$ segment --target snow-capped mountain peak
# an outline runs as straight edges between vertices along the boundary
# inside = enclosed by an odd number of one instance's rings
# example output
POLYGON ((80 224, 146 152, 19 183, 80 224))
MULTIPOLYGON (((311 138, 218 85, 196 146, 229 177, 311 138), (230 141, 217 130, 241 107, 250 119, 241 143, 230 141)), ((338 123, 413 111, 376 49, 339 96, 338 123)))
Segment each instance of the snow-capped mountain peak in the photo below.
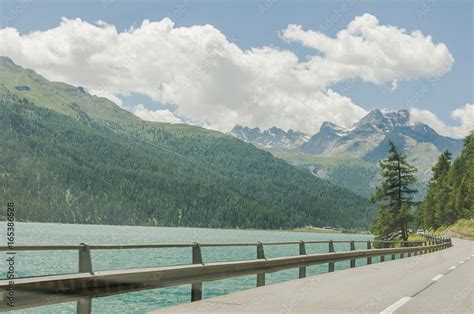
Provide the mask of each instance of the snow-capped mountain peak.
POLYGON ((353 125, 353 129, 365 129, 370 128, 376 131, 387 133, 394 129, 395 127, 406 126, 408 125, 410 118, 410 113, 406 110, 397 110, 377 109, 370 112, 359 121, 353 125))
POLYGON ((310 137, 302 132, 290 130, 286 132, 279 128, 275 127, 262 131, 258 128, 251 129, 246 127, 236 126, 231 133, 242 140, 267 148, 296 151, 308 154, 331 156, 346 156, 359 157, 369 161, 377 161, 384 157, 387 151, 388 140, 393 140, 401 150, 416 150, 417 145, 431 145, 440 152, 448 149, 455 155, 461 151, 463 145, 462 140, 457 140, 439 135, 431 128, 425 124, 421 123, 414 124, 410 123, 410 114, 408 110, 395 110, 377 109, 370 112, 349 128, 344 127, 328 121, 324 122, 317 133, 310 137))
POLYGON ((294 149, 300 146, 305 142, 309 140, 310 136, 304 133, 290 129, 286 133, 282 128, 273 127, 262 131, 258 128, 250 128, 237 125, 231 130, 230 134, 244 141, 266 148, 273 148, 285 150, 289 150, 294 149))

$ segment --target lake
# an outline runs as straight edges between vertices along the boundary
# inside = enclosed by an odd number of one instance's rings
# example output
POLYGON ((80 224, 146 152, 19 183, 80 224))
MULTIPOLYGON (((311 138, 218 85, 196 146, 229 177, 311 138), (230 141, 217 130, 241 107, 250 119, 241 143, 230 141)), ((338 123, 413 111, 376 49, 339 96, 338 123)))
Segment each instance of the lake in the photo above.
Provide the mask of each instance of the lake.
MULTIPOLYGON (((16 223, 15 244, 113 244, 166 243, 185 243, 198 242, 205 243, 262 242, 312 240, 371 240, 373 236, 356 234, 329 234, 281 231, 237 230, 220 229, 119 226, 44 223, 16 223)), ((108 297, 94 299, 92 307, 93 313, 143 313, 160 308, 190 301, 190 285, 135 292, 108 297)), ((94 250, 92 250, 93 271, 166 265, 191 264, 191 248, 175 249, 94 250)), ((74 273, 78 271, 78 251, 60 251, 38 252, 16 252, 16 277, 51 274, 74 273)), ((204 283, 203 297, 208 298, 255 287, 256 276, 252 275, 204 283)), ((212 262, 251 259, 256 259, 256 247, 202 248, 203 262, 212 262)), ((54 312, 75 313, 76 303, 72 302, 20 311, 14 313, 50 313, 54 312)), ((271 246, 265 247, 266 258, 283 256, 298 255, 300 248, 296 245, 271 246)), ((298 269, 293 269, 266 275, 266 285, 298 278, 298 269)), ((306 244, 307 253, 327 252, 328 248, 327 244, 306 244)), ((307 276, 327 272, 327 264, 308 267, 307 276)), ((349 261, 336 263, 336 270, 349 268, 349 261)), ((349 244, 336 244, 335 251, 349 250, 349 244)), ((6 276, 7 265, 3 257, 2 278, 6 276)), ((356 248, 365 249, 365 243, 356 244, 356 248)), ((366 260, 357 260, 357 265, 364 265, 366 260)), ((4 222, 2 231, 7 229, 4 222)))

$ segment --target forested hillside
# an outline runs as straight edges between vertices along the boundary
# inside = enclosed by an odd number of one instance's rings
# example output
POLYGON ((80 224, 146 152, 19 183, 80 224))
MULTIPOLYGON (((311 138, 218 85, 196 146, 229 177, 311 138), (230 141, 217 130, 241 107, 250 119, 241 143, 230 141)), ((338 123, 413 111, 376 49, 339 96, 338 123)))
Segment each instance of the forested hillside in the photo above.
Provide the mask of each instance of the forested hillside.
POLYGON ((367 200, 345 189, 334 186, 263 151, 230 136, 196 127, 145 122, 102 98, 91 96, 80 89, 65 84, 48 82, 32 71, 23 69, 3 60, 1 71, 0 102, 1 146, 0 169, 1 202, 14 201, 17 205, 17 219, 37 221, 54 222, 119 224, 143 224, 171 226, 238 227, 276 228, 309 225, 339 225, 345 227, 364 227, 371 223, 373 211, 367 200), (13 89, 12 85, 29 87, 23 90, 13 89))
POLYGON ((433 168, 433 176, 429 184, 427 195, 419 207, 417 213, 418 222, 426 228, 436 228, 453 224, 460 219, 465 218, 474 218, 474 133, 472 133, 465 139, 464 148, 460 156, 451 162, 451 153, 447 150, 440 156, 437 163, 433 168))

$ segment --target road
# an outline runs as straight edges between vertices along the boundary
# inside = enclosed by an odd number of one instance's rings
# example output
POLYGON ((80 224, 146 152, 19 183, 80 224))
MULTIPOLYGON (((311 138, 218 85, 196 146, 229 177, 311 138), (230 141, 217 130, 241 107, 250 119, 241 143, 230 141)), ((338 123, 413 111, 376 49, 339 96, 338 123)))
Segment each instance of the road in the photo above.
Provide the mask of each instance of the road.
POLYGON ((453 247, 438 252, 350 269, 343 270, 242 291, 222 296, 162 309, 156 313, 289 313, 443 313, 474 313, 474 241, 453 239, 453 247))

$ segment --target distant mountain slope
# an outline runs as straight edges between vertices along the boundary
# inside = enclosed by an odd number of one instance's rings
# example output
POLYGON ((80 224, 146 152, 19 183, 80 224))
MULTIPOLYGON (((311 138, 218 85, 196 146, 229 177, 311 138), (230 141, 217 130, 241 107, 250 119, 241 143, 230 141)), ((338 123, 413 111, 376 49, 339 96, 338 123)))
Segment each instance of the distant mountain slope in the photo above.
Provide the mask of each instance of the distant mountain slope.
POLYGON ((270 141, 266 140, 266 145, 262 145, 262 139, 248 136, 251 129, 239 127, 239 132, 231 132, 234 136, 268 150, 276 156, 283 158, 291 164, 298 164, 310 170, 314 175, 351 190, 358 194, 366 197, 371 193, 378 179, 378 171, 377 162, 387 156, 389 139, 395 142, 398 148, 408 156, 408 160, 418 168, 417 176, 419 180, 418 188, 422 197, 426 189, 426 185, 431 175, 431 168, 440 154, 447 149, 455 156, 459 155, 463 146, 463 140, 441 136, 428 126, 422 123, 410 124, 410 113, 406 110, 391 111, 387 110, 373 110, 360 120, 349 128, 342 127, 330 122, 324 122, 317 133, 300 145, 294 145, 290 148, 283 149, 281 144, 272 145, 270 141), (320 161, 330 158, 340 162, 328 166, 320 161), (349 159, 360 159, 359 163, 353 163, 349 166, 344 163, 349 159), (294 160, 305 160, 304 165, 294 160), (372 166, 367 167, 362 161, 368 162, 372 166))
POLYGON ((32 71, 16 66, 8 58, 0 58, 0 122, 2 130, 0 134, 0 184, 3 188, 0 198, 0 202, 15 201, 18 209, 17 219, 40 221, 113 224, 142 224, 176 226, 279 228, 309 225, 339 225, 347 228, 369 226, 374 210, 365 199, 347 190, 328 183, 265 152, 225 134, 191 126, 145 122, 103 98, 90 96, 81 89, 60 83, 51 83, 32 71))
POLYGON ((281 158, 293 165, 302 168, 308 169, 313 175, 326 180, 334 184, 348 189, 361 196, 368 198, 373 192, 377 183, 379 183, 379 172, 378 165, 364 161, 360 159, 351 157, 329 157, 293 152, 286 152, 275 150, 271 150, 272 154, 277 157, 281 158))
POLYGON ((450 151, 454 156, 458 156, 462 149, 463 141, 442 136, 438 134, 430 127, 424 124, 418 124, 411 126, 398 126, 392 129, 377 146, 376 148, 364 155, 363 159, 373 163, 383 158, 387 155, 389 139, 391 140, 399 147, 404 150, 407 154, 411 154, 416 147, 421 144, 427 144, 433 147, 433 151, 438 155, 446 149, 450 151))

